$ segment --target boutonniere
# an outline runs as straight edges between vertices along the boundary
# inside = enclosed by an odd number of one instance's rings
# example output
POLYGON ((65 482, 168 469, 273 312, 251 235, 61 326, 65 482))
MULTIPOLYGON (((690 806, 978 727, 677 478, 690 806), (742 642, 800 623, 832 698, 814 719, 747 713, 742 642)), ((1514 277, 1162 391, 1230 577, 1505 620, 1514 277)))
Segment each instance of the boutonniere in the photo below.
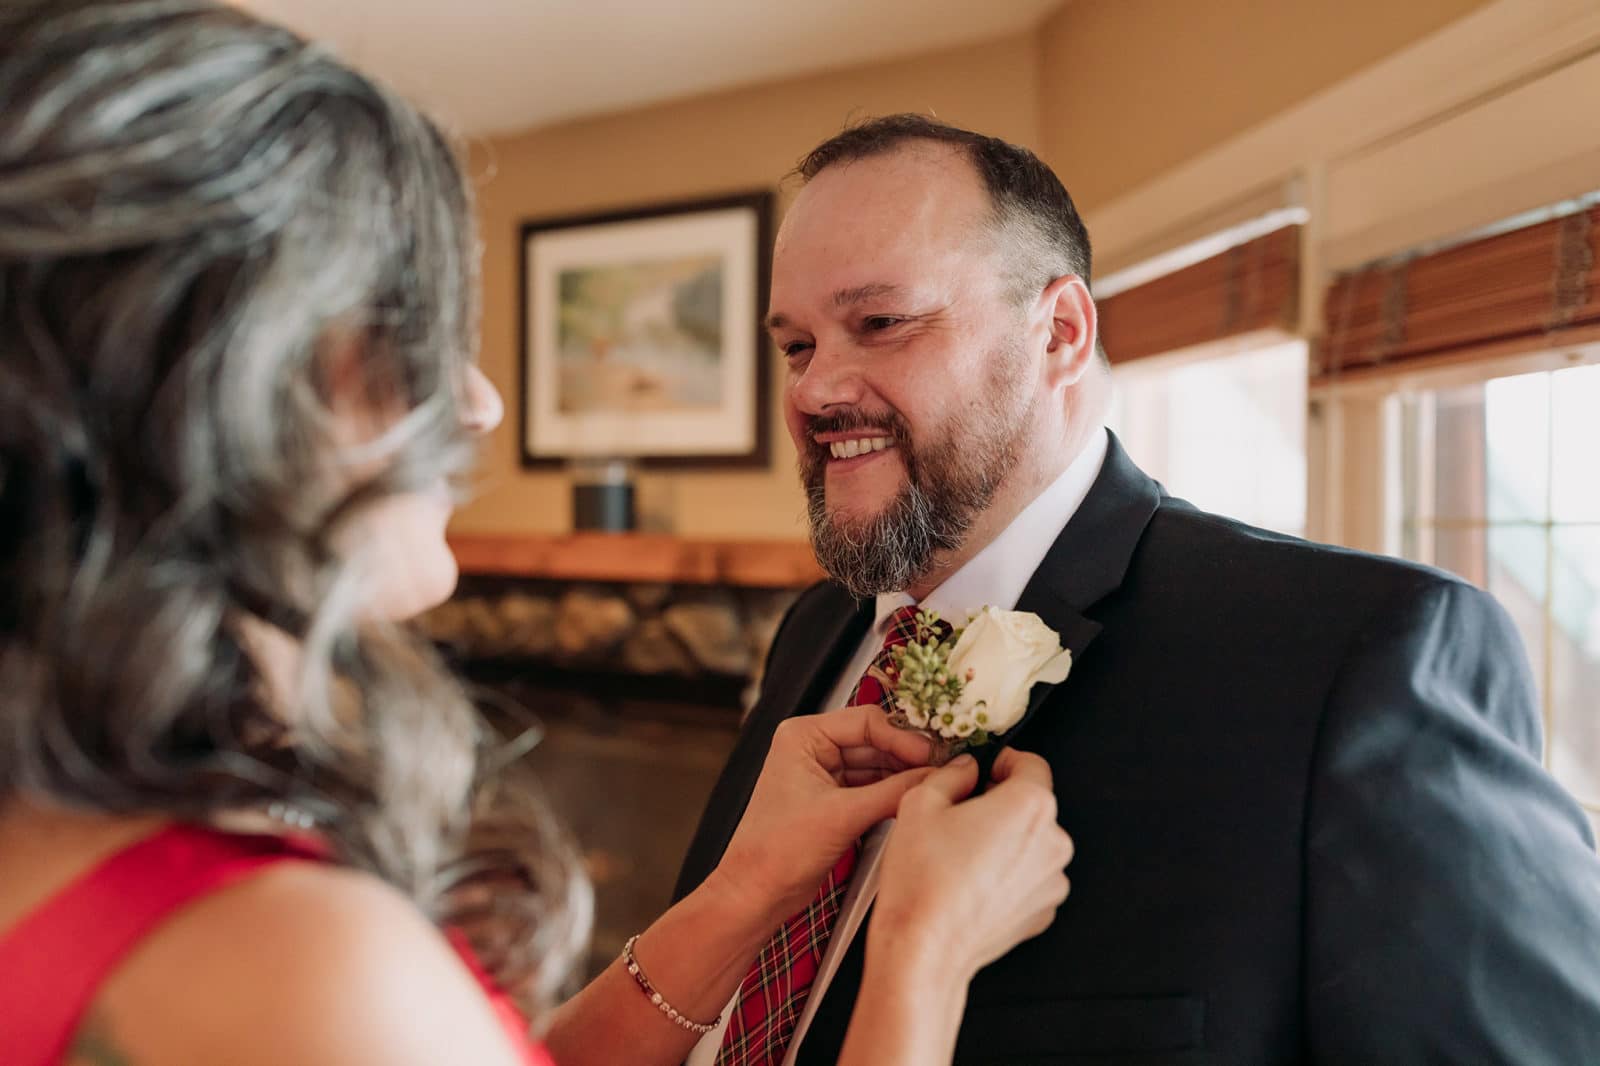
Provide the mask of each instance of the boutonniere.
POLYGON ((957 629, 933 612, 918 612, 913 638, 895 650, 885 673, 892 701, 891 722, 902 727, 925 731, 944 741, 943 759, 987 744, 1016 726, 1027 711, 1030 691, 1036 683, 1058 684, 1068 676, 1072 663, 1071 652, 1062 647, 1059 635, 1033 613, 985 607, 971 615, 966 624, 957 629))

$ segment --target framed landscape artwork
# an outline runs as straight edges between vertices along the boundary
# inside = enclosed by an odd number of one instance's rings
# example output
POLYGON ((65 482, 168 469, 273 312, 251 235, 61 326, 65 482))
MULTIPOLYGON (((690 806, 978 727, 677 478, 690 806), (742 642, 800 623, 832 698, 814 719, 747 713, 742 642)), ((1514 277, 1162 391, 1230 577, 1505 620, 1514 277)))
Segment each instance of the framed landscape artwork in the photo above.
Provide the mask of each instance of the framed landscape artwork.
POLYGON ((767 460, 767 360, 761 323, 770 241, 772 195, 763 192, 600 215, 529 222, 521 227, 522 370, 521 431, 523 465, 543 465, 585 458, 622 458, 654 465, 760 465, 767 460))

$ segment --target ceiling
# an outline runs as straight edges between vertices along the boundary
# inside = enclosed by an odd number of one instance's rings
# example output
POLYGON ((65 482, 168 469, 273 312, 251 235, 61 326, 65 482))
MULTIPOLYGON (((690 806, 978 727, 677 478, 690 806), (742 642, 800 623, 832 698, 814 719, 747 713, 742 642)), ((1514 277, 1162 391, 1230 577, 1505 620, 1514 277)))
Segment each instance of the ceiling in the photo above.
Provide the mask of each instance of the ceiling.
POLYGON ((240 5, 334 44, 347 60, 388 80, 463 133, 480 134, 512 131, 739 85, 825 71, 998 37, 1033 27, 1062 0, 706 0, 239 0, 240 5))

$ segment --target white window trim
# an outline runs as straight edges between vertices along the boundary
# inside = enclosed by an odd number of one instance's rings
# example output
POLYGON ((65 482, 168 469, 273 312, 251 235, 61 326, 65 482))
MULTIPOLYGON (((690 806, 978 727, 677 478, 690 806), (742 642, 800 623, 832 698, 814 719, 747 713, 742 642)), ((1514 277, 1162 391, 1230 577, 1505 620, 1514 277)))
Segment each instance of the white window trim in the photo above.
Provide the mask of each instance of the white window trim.
MULTIPOLYGON (((1345 491, 1355 493, 1355 499, 1346 499, 1347 506, 1353 505, 1365 532, 1374 523, 1385 532, 1383 552, 1399 555, 1398 534, 1404 514, 1400 486, 1400 400, 1407 395, 1481 383, 1498 378, 1561 370, 1577 366, 1600 365, 1600 343, 1504 357, 1430 371, 1394 373, 1391 377, 1364 382, 1358 391, 1324 387, 1315 403, 1371 409, 1382 408, 1385 428, 1380 456, 1362 455, 1360 460, 1377 465, 1357 470, 1357 464, 1347 464, 1339 476, 1345 491), (1373 484, 1382 484, 1382 496, 1372 495, 1373 484)), ((1541 676, 1544 696, 1541 708, 1545 740, 1544 762, 1548 768, 1556 729, 1552 692, 1554 687, 1553 659, 1547 646, 1542 662, 1529 663, 1541 676)), ((1600 826, 1600 796, 1576 797, 1600 826)), ((1552 625, 1550 591, 1547 587, 1544 608, 1546 628, 1552 625)), ((1444 526, 1429 522, 1428 531, 1444 526)), ((1559 525, 1581 525, 1587 523, 1555 523, 1559 525)))

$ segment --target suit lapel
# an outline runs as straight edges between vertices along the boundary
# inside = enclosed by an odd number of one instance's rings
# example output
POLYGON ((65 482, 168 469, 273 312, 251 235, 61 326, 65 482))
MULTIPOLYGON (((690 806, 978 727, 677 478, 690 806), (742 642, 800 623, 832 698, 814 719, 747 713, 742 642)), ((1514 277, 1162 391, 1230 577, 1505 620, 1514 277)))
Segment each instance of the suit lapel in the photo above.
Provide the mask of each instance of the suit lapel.
POLYGON ((870 627, 874 611, 873 601, 855 601, 836 586, 828 585, 817 608, 807 612, 805 630, 795 634, 793 638, 801 642, 792 666, 785 664, 782 691, 775 691, 774 679, 770 676, 763 680, 761 696, 752 719, 765 708, 765 715, 773 718, 774 724, 800 714, 810 714, 832 709, 821 705, 870 627))
MULTIPOLYGON (((1020 595, 1016 610, 1034 613, 1061 636, 1062 644, 1072 652, 1074 670, 1103 627, 1085 613, 1121 586, 1143 533, 1164 495, 1159 485, 1137 468, 1112 433, 1101 471, 1082 504, 1064 528, 1020 595)), ((1027 711, 1017 725, 999 741, 975 752, 981 768, 981 780, 986 780, 995 758, 1021 735, 1059 686, 1039 684, 1032 690, 1027 711)))
POLYGON ((1050 610, 1055 602, 1061 609, 1082 613, 1122 586, 1145 529, 1165 495, 1160 486, 1133 463, 1114 434, 1109 434, 1107 454, 1094 484, 1034 573, 1019 599, 1019 610, 1050 610))

